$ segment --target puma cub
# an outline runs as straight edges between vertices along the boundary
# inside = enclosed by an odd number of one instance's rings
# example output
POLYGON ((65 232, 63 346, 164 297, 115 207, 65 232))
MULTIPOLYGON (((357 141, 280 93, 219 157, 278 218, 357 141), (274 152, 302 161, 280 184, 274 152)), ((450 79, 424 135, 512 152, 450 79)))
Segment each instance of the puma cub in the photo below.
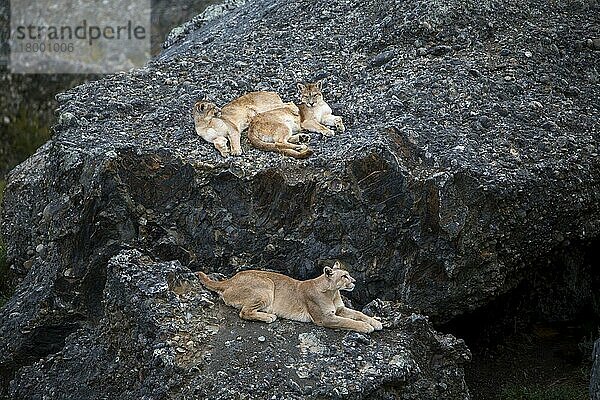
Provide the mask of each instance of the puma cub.
POLYGON ((334 127, 341 132, 346 131, 341 117, 332 114, 332 110, 323 98, 322 91, 322 87, 323 79, 314 83, 305 84, 299 83, 297 85, 299 91, 301 102, 299 108, 301 120, 301 127, 308 131, 320 133, 326 136, 334 136, 334 131, 327 126, 334 127))
POLYGON ((343 269, 337 260, 332 267, 325 267, 321 276, 305 281, 300 281, 278 273, 254 270, 243 271, 224 281, 214 281, 202 272, 197 272, 200 280, 207 288, 220 294, 226 304, 240 309, 239 316, 244 319, 271 323, 278 317, 304 322, 311 322, 324 327, 344 329, 367 333, 382 329, 381 322, 358 311, 345 307, 340 295, 340 290, 353 291, 355 280, 343 269))
POLYGON ((248 132, 248 138, 254 147, 262 150, 278 152, 282 154, 297 158, 306 158, 314 152, 303 142, 308 142, 310 138, 308 135, 298 133, 301 129, 301 122, 299 109, 294 103, 285 103, 283 107, 278 108, 265 112, 259 114, 252 119, 248 132))
POLYGON ((232 132, 236 131, 235 127, 226 120, 220 119, 221 112, 219 108, 213 103, 205 101, 200 101, 194 104, 192 115, 194 119, 196 133, 208 142, 213 144, 223 157, 227 157, 230 153, 227 140, 232 141, 232 132))
POLYGON ((235 99, 220 109, 213 103, 202 101, 196 103, 193 110, 196 132, 208 142, 213 143, 222 156, 235 155, 242 155, 240 140, 241 132, 248 128, 252 118, 260 113, 285 106, 278 93, 261 91, 248 93, 235 99), (228 139, 231 150, 227 146, 228 139))

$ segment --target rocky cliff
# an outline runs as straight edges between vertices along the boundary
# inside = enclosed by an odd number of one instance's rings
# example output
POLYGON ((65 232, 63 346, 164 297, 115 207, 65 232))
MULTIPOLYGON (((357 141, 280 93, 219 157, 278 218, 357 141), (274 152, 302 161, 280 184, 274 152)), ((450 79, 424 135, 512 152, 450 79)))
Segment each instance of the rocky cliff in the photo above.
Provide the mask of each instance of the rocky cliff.
MULTIPOLYGON (((163 324, 141 326, 173 313, 166 305, 176 297, 163 286, 155 310, 140 298, 119 300, 121 281, 130 279, 113 272, 129 270, 122 251, 134 248, 155 261, 132 264, 159 280, 162 269, 187 267, 229 274, 248 267, 270 268, 302 279, 317 276, 320 261, 335 258, 345 260, 360 283, 351 300, 361 305, 377 298, 400 301, 442 321, 485 305, 496 296, 514 289, 532 271, 542 276, 558 250, 572 243, 585 243, 598 238, 600 210, 598 142, 600 107, 598 32, 600 8, 597 2, 549 3, 541 1, 362 1, 253 1, 195 31, 192 26, 147 67, 92 82, 57 96, 59 121, 52 140, 10 174, 3 209, 3 232, 17 292, 0 314, 2 349, 0 360, 5 387, 12 378, 11 394, 25 398, 32 393, 61 393, 65 371, 80 371, 75 356, 99 366, 78 373, 77 382, 100 382, 110 368, 123 375, 106 392, 132 386, 131 395, 178 396, 197 377, 179 378, 160 389, 146 382, 157 370, 135 372, 136 364, 153 361, 154 345, 178 333, 165 330, 160 339, 130 338, 133 351, 122 336, 157 330, 163 324), (347 132, 332 138, 311 137, 315 155, 303 162, 252 149, 244 140, 244 156, 225 159, 194 134, 190 106, 204 96, 222 104, 250 90, 278 90, 286 100, 293 100, 296 81, 326 78, 325 97, 346 122, 347 132), (133 310, 119 323, 118 308, 133 310)), ((379 357, 378 378, 368 386, 370 371, 356 378, 356 390, 346 388, 351 398, 395 390, 407 399, 413 391, 404 382, 439 381, 441 374, 452 374, 457 379, 429 392, 433 398, 463 398, 461 346, 453 341, 448 352, 420 353, 411 346, 443 346, 433 333, 418 335, 415 343, 401 341, 402 329, 373 336, 362 358, 379 357), (401 362, 418 365, 422 375, 399 375, 387 346, 406 346, 415 355, 401 362), (430 357, 449 367, 441 372, 418 361, 430 357)), ((345 340, 344 335, 284 322, 274 329, 225 320, 243 329, 264 329, 266 342, 275 343, 284 331, 300 343, 300 334, 315 335, 327 346, 345 340)), ((565 293, 589 301, 597 290, 592 284, 565 286, 565 293)), ((331 362, 342 365, 348 359, 332 355, 331 362)), ((196 284, 192 289, 194 302, 202 298, 196 284)), ((192 364, 174 363, 178 368, 200 362, 194 352, 192 364)), ((244 364, 244 368, 263 368, 258 364, 244 364)))
POLYGON ((368 310, 382 316, 386 327, 385 333, 368 336, 319 328, 306 324, 280 320, 270 325, 241 321, 234 310, 224 305, 213 295, 206 292, 192 273, 178 262, 156 262, 136 251, 130 250, 113 257, 107 265, 107 279, 103 299, 103 317, 95 323, 81 328, 67 338, 62 350, 22 369, 11 383, 10 392, 13 398, 26 399, 47 396, 54 399, 145 398, 258 399, 390 398, 467 399, 468 395, 461 371, 470 354, 461 340, 434 332, 426 318, 398 305, 379 301, 370 304, 368 310), (73 387, 69 382, 83 383, 73 387))
POLYGON ((593 358, 593 364, 591 376, 590 392, 590 396, 591 400, 600 400, 600 339, 595 342, 594 347, 592 358, 593 358))

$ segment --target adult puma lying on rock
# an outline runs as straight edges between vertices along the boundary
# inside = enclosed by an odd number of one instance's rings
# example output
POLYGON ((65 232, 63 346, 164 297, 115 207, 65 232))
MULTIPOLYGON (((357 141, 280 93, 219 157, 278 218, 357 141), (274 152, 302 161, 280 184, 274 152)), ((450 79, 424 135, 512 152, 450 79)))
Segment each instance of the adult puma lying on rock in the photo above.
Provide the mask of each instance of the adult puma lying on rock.
POLYGON ((340 295, 340 290, 353 291, 355 280, 337 262, 331 267, 325 267, 321 276, 310 280, 300 281, 278 273, 254 270, 243 271, 224 281, 214 281, 202 272, 196 272, 203 285, 221 295, 225 303, 239 309, 241 318, 271 323, 278 317, 304 322, 312 322, 323 327, 344 329, 367 333, 382 329, 381 322, 358 311, 345 307, 340 295))

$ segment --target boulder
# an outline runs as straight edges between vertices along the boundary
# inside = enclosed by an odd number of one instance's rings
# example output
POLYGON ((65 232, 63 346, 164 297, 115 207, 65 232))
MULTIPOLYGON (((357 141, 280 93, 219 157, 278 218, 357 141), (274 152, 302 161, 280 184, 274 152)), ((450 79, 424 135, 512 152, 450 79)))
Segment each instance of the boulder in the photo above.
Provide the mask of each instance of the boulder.
MULTIPOLYGON (((541 274, 557 248, 597 239, 600 226, 599 157, 600 87, 597 83, 597 50, 581 44, 581 24, 599 12, 597 2, 570 4, 511 0, 503 2, 459 0, 445 1, 317 0, 256 0, 208 22, 194 31, 194 24, 145 67, 83 85, 58 96, 57 122, 52 140, 9 175, 1 218, 15 294, 0 313, 0 368, 4 386, 23 367, 30 366, 63 349, 67 337, 84 325, 106 318, 102 299, 111 284, 105 265, 123 249, 137 249, 158 261, 177 260, 187 267, 230 274, 245 268, 269 268, 302 279, 316 276, 321 260, 343 259, 361 284, 351 297, 360 306, 376 298, 403 302, 442 322, 482 306, 499 295, 513 290, 529 274, 541 274), (296 82, 325 78, 324 95, 336 114, 343 116, 348 131, 331 138, 312 135, 313 157, 300 161, 253 149, 244 137, 242 157, 224 158, 194 133, 191 108, 196 100, 207 97, 221 105, 250 90, 276 90, 288 101, 294 99, 296 82)), ((590 287, 588 293, 576 293, 581 302, 598 288, 590 287)))
POLYGON ((370 335, 332 330, 308 324, 281 320, 268 324, 240 320, 235 309, 225 306, 217 296, 203 289, 193 273, 178 262, 156 262, 136 250, 127 250, 110 259, 107 269, 107 279, 103 296, 103 318, 78 329, 67 337, 62 349, 18 371, 10 386, 9 394, 14 400, 46 397, 54 399, 94 399, 109 398, 132 399, 196 398, 211 399, 390 399, 469 399, 463 376, 463 366, 471 357, 463 341, 434 331, 428 319, 397 303, 374 301, 367 306, 367 311, 381 316, 386 329, 370 335))
POLYGON ((600 400, 600 338, 595 342, 592 356, 593 360, 593 365, 591 374, 590 389, 590 400, 600 400))

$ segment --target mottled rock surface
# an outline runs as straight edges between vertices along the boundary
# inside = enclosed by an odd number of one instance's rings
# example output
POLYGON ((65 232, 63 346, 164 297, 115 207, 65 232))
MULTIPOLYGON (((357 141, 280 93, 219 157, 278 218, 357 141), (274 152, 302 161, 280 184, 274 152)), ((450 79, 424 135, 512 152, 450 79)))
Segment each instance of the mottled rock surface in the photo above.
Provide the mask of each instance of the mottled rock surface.
POLYGON ((593 364, 591 376, 590 387, 590 396, 591 400, 600 400, 600 339, 595 342, 594 347, 592 358, 593 358, 593 364))
MULTIPOLYGON (((55 123, 54 111, 57 106, 54 95, 85 82, 102 78, 101 74, 10 74, 7 67, 11 47, 2 42, 0 49, 0 118, 0 179, 4 179, 9 170, 22 161, 50 137, 49 130, 51 125, 55 123)), ((207 19, 217 17, 220 12, 226 12, 234 7, 241 0, 233 0, 221 6, 214 5, 220 0, 151 0, 151 43, 153 56, 158 54, 167 35, 173 27, 183 23, 209 6, 208 12, 201 14, 202 18, 193 18, 197 26, 207 19)), ((3 40, 8 36, 10 29, 10 0, 0 0, 0 36, 3 40)), ((57 12, 69 13, 68 7, 79 7, 90 3, 84 0, 73 0, 65 9, 57 12)))
POLYGON ((219 18, 242 5, 245 4, 246 0, 229 0, 208 5, 204 11, 185 23, 172 29, 166 37, 162 45, 163 48, 167 48, 185 38, 189 33, 202 27, 213 20, 219 18))
MULTIPOLYGON (((136 248, 157 260, 176 260, 191 268, 230 274, 242 268, 271 268, 302 279, 316 275, 321 259, 341 258, 361 284, 351 297, 357 305, 378 298, 402 301, 444 322, 515 288, 536 265, 539 276, 559 246, 597 239, 600 225, 599 158, 600 108, 599 53, 587 40, 598 36, 599 2, 491 1, 364 1, 266 0, 250 2, 178 40, 146 67, 93 82, 59 95, 58 123, 52 141, 10 174, 4 202, 2 231, 7 242, 8 258, 17 292, 0 313, 0 369, 4 387, 13 375, 63 348, 66 337, 80 327, 107 318, 101 298, 109 288, 106 265, 121 249, 136 248), (194 133, 190 107, 198 98, 208 97, 222 104, 250 90, 278 90, 286 100, 293 100, 296 81, 327 77, 325 96, 336 113, 344 117, 347 133, 326 139, 313 134, 314 156, 302 162, 252 149, 244 139, 242 157, 225 159, 194 133)), ((582 286, 576 299, 588 299, 597 288, 582 286)))
POLYGON ((383 331, 369 335, 332 330, 280 319, 272 324, 243 321, 214 294, 209 294, 190 271, 178 262, 154 262, 137 251, 128 250, 109 260, 102 305, 104 315, 99 321, 87 323, 66 338, 63 349, 20 370, 11 384, 9 393, 12 398, 92 399, 109 398, 134 399, 194 398, 201 399, 336 399, 340 398, 401 399, 469 399, 461 366, 470 359, 470 354, 463 342, 451 336, 435 333, 427 319, 405 307, 390 302, 376 301, 368 305, 366 310, 381 316, 385 327, 383 331))

